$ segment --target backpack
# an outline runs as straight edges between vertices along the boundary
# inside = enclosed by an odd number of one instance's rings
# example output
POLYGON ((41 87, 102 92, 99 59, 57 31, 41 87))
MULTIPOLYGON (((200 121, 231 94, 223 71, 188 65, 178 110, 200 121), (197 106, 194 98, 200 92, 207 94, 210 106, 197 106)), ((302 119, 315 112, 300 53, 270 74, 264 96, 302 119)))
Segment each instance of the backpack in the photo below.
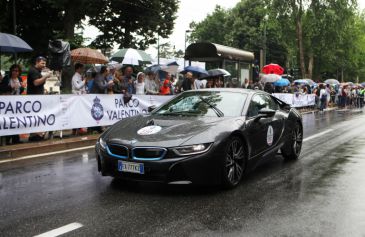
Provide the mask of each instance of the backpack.
POLYGON ((328 93, 327 95, 327 93, 323 93, 325 94, 322 94, 321 100, 327 100, 328 93))

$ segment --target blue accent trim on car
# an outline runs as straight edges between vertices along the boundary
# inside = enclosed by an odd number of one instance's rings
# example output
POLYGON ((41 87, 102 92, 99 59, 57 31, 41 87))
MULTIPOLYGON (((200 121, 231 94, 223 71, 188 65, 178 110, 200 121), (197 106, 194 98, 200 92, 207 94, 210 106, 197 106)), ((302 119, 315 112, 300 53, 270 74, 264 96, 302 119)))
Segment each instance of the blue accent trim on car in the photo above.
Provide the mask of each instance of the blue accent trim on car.
MULTIPOLYGON (((129 157, 127 156, 122 156, 114 154, 110 151, 108 144, 106 147, 107 151, 107 152, 109 155, 119 159, 126 159, 129 157)), ((120 145, 117 145, 118 146, 125 148, 127 151, 128 153, 128 148, 124 146, 120 145)), ((112 145, 116 145, 117 144, 114 144, 112 145)))
POLYGON ((167 153, 167 149, 166 148, 156 147, 136 147, 132 149, 132 158, 133 160, 146 161, 155 161, 163 159, 163 158, 166 154, 167 153), (145 158, 137 157, 135 156, 134 151, 136 149, 159 149, 163 152, 162 153, 159 157, 150 158, 144 157, 145 158))

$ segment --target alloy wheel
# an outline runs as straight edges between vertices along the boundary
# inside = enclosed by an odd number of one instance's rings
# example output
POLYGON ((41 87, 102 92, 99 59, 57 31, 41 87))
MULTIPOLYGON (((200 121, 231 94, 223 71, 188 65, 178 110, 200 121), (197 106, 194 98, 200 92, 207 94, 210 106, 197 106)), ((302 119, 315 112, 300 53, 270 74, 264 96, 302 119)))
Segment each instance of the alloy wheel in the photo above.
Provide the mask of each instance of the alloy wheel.
POLYGON ((245 167, 244 153, 244 146, 242 142, 239 138, 233 138, 229 143, 226 152, 226 162, 225 164, 227 180, 233 186, 237 185, 242 178, 245 167))

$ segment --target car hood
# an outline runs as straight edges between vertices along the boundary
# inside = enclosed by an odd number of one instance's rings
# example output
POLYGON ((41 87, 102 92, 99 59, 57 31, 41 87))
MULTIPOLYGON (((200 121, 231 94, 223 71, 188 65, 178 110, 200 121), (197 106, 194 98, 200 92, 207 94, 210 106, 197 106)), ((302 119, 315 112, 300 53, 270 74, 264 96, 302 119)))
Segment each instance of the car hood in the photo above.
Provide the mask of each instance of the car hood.
MULTIPOLYGON (((185 143, 190 139, 201 134, 205 131, 213 127, 217 124, 225 120, 225 118, 205 117, 194 117, 186 116, 182 117, 168 116, 140 115, 135 117, 122 120, 111 127, 106 133, 104 137, 107 142, 112 143, 117 143, 136 146, 157 146, 172 147, 181 145, 185 143), (137 131, 148 126, 158 126, 161 130, 155 134, 145 135, 139 135, 137 131)), ((207 136, 201 140, 202 143, 211 142, 207 136)))

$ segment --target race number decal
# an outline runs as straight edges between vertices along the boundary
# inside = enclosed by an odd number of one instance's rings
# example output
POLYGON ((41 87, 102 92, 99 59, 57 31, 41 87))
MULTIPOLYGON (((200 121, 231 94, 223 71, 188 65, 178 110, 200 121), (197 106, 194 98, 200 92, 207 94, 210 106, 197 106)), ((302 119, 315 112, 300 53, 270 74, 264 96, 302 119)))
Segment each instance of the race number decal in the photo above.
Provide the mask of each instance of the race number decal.
POLYGON ((274 134, 273 127, 271 125, 268 127, 267 136, 267 143, 270 147, 273 143, 274 134))

